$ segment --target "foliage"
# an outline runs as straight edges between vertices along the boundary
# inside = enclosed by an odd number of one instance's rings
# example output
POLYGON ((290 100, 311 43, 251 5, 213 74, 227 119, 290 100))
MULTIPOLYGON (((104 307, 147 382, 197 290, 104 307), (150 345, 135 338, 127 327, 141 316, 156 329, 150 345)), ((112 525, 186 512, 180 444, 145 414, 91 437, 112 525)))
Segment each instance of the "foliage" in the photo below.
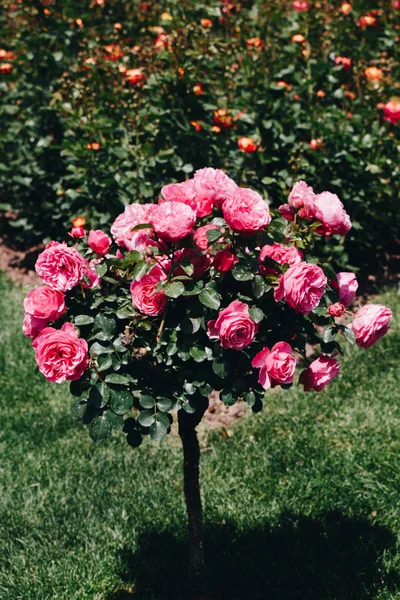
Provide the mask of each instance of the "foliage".
POLYGON ((94 228, 109 224, 127 203, 156 200, 162 183, 180 180, 207 164, 226 169, 238 183, 264 191, 275 205, 282 203, 295 180, 305 179, 321 192, 328 185, 344 202, 355 224, 344 245, 340 242, 325 249, 340 264, 367 266, 391 246, 398 235, 397 202, 399 183, 397 126, 382 120, 383 111, 376 107, 398 94, 399 60, 396 23, 398 10, 386 0, 358 0, 349 14, 343 14, 339 3, 309 2, 309 11, 297 12, 290 1, 274 0, 236 3, 171 0, 167 2, 123 2, 116 0, 85 2, 24 0, 10 3, 1 20, 3 46, 12 53, 12 72, 1 74, 1 108, 7 118, 2 121, 1 208, 12 210, 15 218, 9 222, 19 240, 60 235, 72 218, 83 213, 94 228), (251 137, 257 150, 249 153, 239 149, 238 138, 251 137), (128 84, 127 69, 140 68, 145 78, 128 84), (363 73, 372 65, 382 70, 382 77, 371 81, 363 73), (362 26, 359 19, 373 9, 376 25, 362 26), (352 58, 350 71, 334 61, 339 56, 352 58), (296 33, 305 37, 303 42, 291 41, 296 33))
MULTIPOLYGON (((400 300, 394 291, 377 300, 394 309, 394 330, 368 353, 348 345, 341 375, 317 397, 309 398, 297 387, 269 394, 268 409, 239 423, 230 431, 202 432, 202 474, 211 596, 228 595, 234 599, 265 596, 265 590, 282 597, 336 600, 399 600, 398 573, 400 556, 395 534, 400 529, 398 456, 400 416, 398 371, 400 300)), ((2 556, 0 567, 0 595, 6 600, 20 596, 27 600, 108 600, 162 598, 166 600, 191 598, 190 572, 187 566, 186 518, 182 501, 181 449, 176 436, 171 434, 162 444, 151 442, 127 453, 124 439, 115 433, 109 443, 95 448, 79 424, 71 421, 68 385, 53 386, 31 368, 31 347, 20 331, 23 292, 0 276, 0 348, 1 420, 0 443, 2 451, 0 517, 2 556)))

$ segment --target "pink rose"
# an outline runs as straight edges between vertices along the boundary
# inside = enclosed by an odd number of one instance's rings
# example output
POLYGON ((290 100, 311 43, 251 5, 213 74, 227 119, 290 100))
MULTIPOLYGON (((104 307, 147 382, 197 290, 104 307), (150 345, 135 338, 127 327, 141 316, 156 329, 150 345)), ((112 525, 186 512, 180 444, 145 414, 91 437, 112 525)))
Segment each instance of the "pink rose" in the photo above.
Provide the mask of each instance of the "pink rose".
POLYGON ((110 237, 106 233, 101 230, 91 230, 88 237, 88 244, 91 250, 95 252, 99 255, 104 256, 108 251, 111 245, 112 241, 110 237))
POLYGON ((292 354, 293 350, 289 344, 285 342, 279 342, 272 347, 271 351, 266 347, 255 356, 251 363, 254 368, 260 369, 259 377, 258 381, 265 390, 276 385, 289 384, 293 383, 296 365, 296 361, 292 354))
POLYGON ((60 330, 49 327, 45 328, 36 338, 32 344, 36 351, 36 361, 40 372, 50 381, 60 383, 66 380, 76 380, 80 378, 87 367, 88 361, 88 347, 87 343, 84 339, 80 338, 72 323, 65 323, 60 330))
POLYGON ((28 313, 25 313, 22 330, 25 336, 29 338, 34 338, 44 329, 48 326, 49 321, 46 319, 41 319, 34 316, 28 313))
POLYGON ((376 304, 370 304, 364 306, 357 312, 352 324, 352 328, 356 338, 357 345, 366 349, 372 346, 382 337, 386 334, 390 327, 390 322, 392 318, 392 311, 388 308, 382 305, 376 304))
POLYGON ((216 270, 221 273, 224 273, 230 270, 234 265, 238 263, 238 258, 232 253, 227 250, 221 250, 214 256, 213 261, 213 265, 216 270))
POLYGON ((281 276, 279 284, 274 293, 275 300, 279 301, 285 298, 287 303, 298 313, 307 315, 318 305, 325 291, 325 287, 327 283, 327 279, 322 269, 317 265, 311 263, 301 262, 289 268, 284 275, 281 276))
POLYGON ((400 119, 400 102, 392 100, 384 105, 384 114, 383 119, 389 121, 391 124, 396 125, 400 119))
POLYGON ((204 251, 208 249, 211 245, 206 235, 207 231, 221 229, 216 225, 211 223, 206 225, 202 226, 195 230, 193 238, 194 244, 199 248, 204 251))
POLYGON ((238 188, 234 194, 224 202, 222 209, 224 217, 227 223, 232 230, 237 232, 251 234, 261 230, 269 224, 271 220, 268 205, 257 192, 247 188, 238 188))
POLYGON ((287 204, 283 204, 278 207, 278 210, 281 216, 285 218, 285 219, 289 221, 293 221, 294 217, 294 209, 287 204))
POLYGON ((353 302, 359 284, 354 273, 348 272, 341 272, 336 275, 337 282, 333 281, 331 282, 333 287, 339 290, 339 302, 346 306, 350 306, 353 302))
POLYGON ((292 4, 292 8, 300 12, 307 11, 308 9, 308 3, 304 1, 299 0, 295 0, 292 4))
POLYGON ((25 312, 39 319, 46 319, 50 321, 55 321, 65 313, 66 308, 64 300, 65 296, 61 291, 55 290, 46 286, 40 286, 29 291, 24 300, 24 304, 25 312))
POLYGON ((345 311, 345 307, 340 302, 333 304, 328 307, 328 313, 330 316, 337 317, 341 317, 345 311))
POLYGON ((210 201, 212 205, 220 207, 238 188, 237 184, 222 171, 211 167, 207 167, 196 171, 193 181, 196 193, 196 199, 199 204, 208 204, 210 201))
POLYGON ((84 278, 82 285, 83 288, 92 289, 96 287, 100 287, 101 283, 101 279, 98 274, 96 269, 96 265, 102 261, 97 259, 94 259, 88 262, 84 272, 84 277, 88 279, 87 283, 84 278))
POLYGON ((305 207, 312 206, 314 200, 316 195, 315 194, 312 187, 308 186, 306 182, 302 180, 296 183, 295 183, 288 197, 288 206, 295 208, 301 208, 305 207))
POLYGON ((62 291, 70 290, 82 280, 86 262, 84 258, 74 248, 68 247, 65 242, 61 243, 51 241, 45 248, 38 258, 35 267, 36 271, 46 285, 54 289, 62 291))
POLYGON ((335 65, 337 66, 341 65, 343 70, 350 70, 352 65, 352 61, 351 58, 342 56, 337 56, 334 61, 335 65))
POLYGON ((207 334, 211 339, 215 339, 219 338, 222 347, 228 349, 240 350, 251 344, 259 327, 250 317, 248 305, 240 301, 232 301, 229 306, 220 312, 217 320, 209 321, 207 334))
POLYGON ((74 238, 83 238, 86 234, 86 233, 85 229, 81 226, 77 227, 73 227, 69 233, 70 236, 74 238))
POLYGON ((167 277, 164 271, 158 266, 154 266, 150 273, 144 276, 138 281, 133 281, 131 284, 130 289, 132 296, 132 303, 135 308, 144 314, 151 316, 156 316, 160 314, 164 311, 167 301, 167 297, 163 290, 156 292, 157 285, 160 281, 164 281, 167 277))
POLYGON ((196 217, 203 217, 210 214, 212 212, 213 206, 212 197, 197 192, 195 187, 194 178, 181 183, 170 184, 163 187, 161 191, 163 198, 167 201, 181 202, 191 207, 196 213, 196 217))
POLYGON ((136 231, 131 230, 138 225, 150 223, 151 219, 151 215, 155 207, 153 204, 142 205, 138 204, 133 204, 125 207, 124 212, 116 218, 111 228, 111 234, 118 245, 133 250, 143 251, 148 245, 156 245, 154 241, 150 238, 151 229, 143 229, 136 231))
POLYGON ((172 242, 178 241, 186 237, 192 233, 196 218, 196 213, 188 206, 179 202, 171 201, 167 201, 156 206, 151 217, 151 221, 153 225, 154 229, 158 236, 167 241, 172 242))
POLYGON ((267 257, 277 262, 282 265, 287 264, 292 266, 301 262, 303 257, 302 252, 298 250, 295 246, 286 246, 279 243, 275 243, 272 245, 265 245, 261 250, 259 257, 259 262, 263 263, 267 257))
POLYGON ((322 227, 318 229, 318 233, 322 233, 328 236, 335 234, 345 235, 351 228, 351 222, 349 216, 346 212, 342 203, 336 195, 329 192, 324 192, 315 196, 312 212, 314 217, 322 223, 322 227))
POLYGON ((313 361, 307 369, 301 373, 299 383, 303 384, 306 392, 314 389, 318 392, 331 382, 334 377, 337 376, 340 370, 340 366, 336 359, 323 354, 313 361))
MULTIPOLYGON (((201 252, 195 248, 188 248, 179 250, 174 253, 174 259, 178 260, 182 263, 183 261, 187 261, 191 263, 194 269, 193 272, 192 277, 199 278, 203 276, 206 271, 208 271, 211 265, 211 259, 209 254, 201 252)), ((175 271, 174 275, 187 275, 183 269, 179 266, 175 271)))

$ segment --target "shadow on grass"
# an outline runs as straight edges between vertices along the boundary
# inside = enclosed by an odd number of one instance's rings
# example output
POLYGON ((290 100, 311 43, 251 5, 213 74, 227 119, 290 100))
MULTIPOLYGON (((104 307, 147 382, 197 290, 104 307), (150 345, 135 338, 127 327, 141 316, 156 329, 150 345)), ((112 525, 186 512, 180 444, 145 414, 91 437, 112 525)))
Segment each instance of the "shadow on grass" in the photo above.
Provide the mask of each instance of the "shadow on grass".
POLYGON ((118 573, 125 584, 109 596, 108 600, 336 600, 369 600, 376 589, 398 590, 400 578, 396 572, 385 573, 381 564, 382 554, 395 547, 396 538, 392 531, 380 526, 375 526, 365 520, 348 518, 337 512, 330 512, 314 518, 284 514, 278 526, 238 531, 234 524, 212 525, 206 528, 206 551, 207 573, 200 583, 193 582, 187 564, 187 543, 170 532, 147 531, 139 537, 137 551, 133 552, 127 547, 119 551, 116 558, 118 573))

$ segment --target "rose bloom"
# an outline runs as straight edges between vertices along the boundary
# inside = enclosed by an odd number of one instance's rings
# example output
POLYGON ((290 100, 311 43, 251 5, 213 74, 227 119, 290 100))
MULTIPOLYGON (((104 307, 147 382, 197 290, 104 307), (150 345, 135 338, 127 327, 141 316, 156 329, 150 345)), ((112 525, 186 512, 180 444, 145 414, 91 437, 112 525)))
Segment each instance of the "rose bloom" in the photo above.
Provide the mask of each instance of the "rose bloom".
POLYGON ((96 265, 102 261, 97 259, 94 259, 88 262, 84 272, 84 279, 82 282, 82 287, 86 289, 92 289, 96 287, 100 287, 101 283, 101 279, 98 274, 96 269, 96 265))
POLYGON ((324 98, 326 95, 325 91, 321 90, 318 90, 316 93, 317 97, 322 98, 324 98))
POLYGON ((367 79, 371 81, 379 81, 382 79, 383 75, 383 71, 380 69, 376 67, 369 67, 365 69, 364 74, 367 79))
POLYGON ((313 150, 318 150, 323 144, 323 140, 320 138, 315 138, 317 139, 312 139, 308 144, 309 147, 313 150))
POLYGON ((247 47, 252 48, 259 48, 263 46, 263 41, 258 37, 255 37, 247 39, 246 44, 247 47))
POLYGON ((200 23, 203 28, 211 28, 213 23, 211 19, 204 18, 200 20, 200 23))
POLYGON ((238 258, 234 254, 227 250, 221 250, 214 256, 212 264, 215 269, 220 273, 224 273, 230 270, 234 265, 238 263, 238 258))
POLYGON ((220 207, 225 201, 235 193, 238 188, 237 184, 220 169, 216 169, 209 167, 207 167, 196 171, 193 179, 196 198, 198 203, 207 205, 210 201, 212 205, 220 207))
POLYGON ((400 0, 395 0, 393 5, 395 9, 400 9, 400 0))
POLYGON ((311 263, 301 262, 290 267, 281 277, 279 284, 274 293, 274 297, 276 301, 284 300, 298 313, 308 315, 312 310, 318 306, 321 299, 324 294, 327 283, 327 279, 322 269, 317 265, 311 263))
POLYGON ((352 8, 352 5, 349 3, 345 2, 341 5, 340 10, 343 13, 341 14, 347 15, 351 12, 352 8))
POLYGON ((146 78, 146 76, 145 76, 140 68, 135 68, 133 69, 129 69, 125 72, 125 76, 127 81, 130 85, 136 85, 141 86, 144 82, 146 78))
POLYGON ((276 84, 277 86, 287 88, 285 89, 291 90, 292 88, 292 86, 286 82, 282 80, 280 80, 276 82, 276 84))
POLYGON ((223 203, 222 210, 226 222, 233 231, 250 234, 261 230, 267 226, 271 220, 268 205, 258 193, 248 188, 238 188, 234 194, 223 203))
POLYGON ((0 61, 7 60, 13 60, 14 58, 13 52, 12 51, 8 51, 4 49, 0 49, 0 61))
POLYGON ((317 231, 327 236, 334 234, 346 235, 351 228, 351 223, 349 215, 346 212, 342 203, 339 199, 338 196, 329 192, 323 192, 315 197, 312 209, 313 216, 323 224, 317 231))
POLYGON ((167 297, 163 290, 156 292, 157 285, 160 281, 164 281, 167 277, 163 269, 158 266, 154 266, 150 273, 144 276, 138 281, 134 281, 131 283, 130 290, 132 297, 132 303, 134 307, 142 313, 151 316, 158 316, 164 311, 167 301, 167 297))
POLYGON ((196 189, 194 179, 190 179, 180 183, 169 184, 163 187, 161 191, 164 200, 167 201, 180 202, 189 206, 195 211, 197 217, 203 217, 208 215, 212 212, 213 206, 212 198, 210 195, 198 193, 196 189))
POLYGON ((107 60, 116 61, 123 57, 124 53, 121 50, 119 45, 117 44, 110 44, 106 46, 105 45, 104 49, 106 53, 105 55, 105 59, 107 60))
POLYGON ((259 327, 250 317, 248 305, 238 300, 231 302, 229 306, 220 312, 217 320, 209 321, 207 333, 211 339, 220 339, 221 346, 226 349, 241 350, 251 344, 259 327))
POLYGON ((370 26, 376 26, 377 22, 377 18, 371 15, 365 15, 360 18, 358 22, 359 25, 364 28, 370 26))
POLYGON ((260 263, 263 263, 267 257, 277 262, 282 265, 287 264, 292 266, 301 262, 303 257, 303 253, 294 246, 286 246, 279 243, 275 243, 272 245, 266 245, 262 248, 258 259, 260 263))
POLYGON ((383 119, 389 121, 391 124, 396 125, 400 119, 400 102, 398 101, 392 100, 383 106, 384 114, 383 119))
POLYGON ((241 151, 248 153, 252 153, 257 151, 257 145, 252 138, 247 137, 243 137, 238 139, 238 146, 241 151))
POLYGON ((200 83, 196 83, 193 88, 193 92, 194 92, 196 96, 199 96, 203 94, 204 93, 204 89, 202 84, 200 83))
POLYGON ((333 378, 339 374, 340 366, 336 359, 323 354, 313 361, 307 369, 301 373, 299 383, 304 384, 304 391, 307 392, 314 388, 318 393, 331 382, 333 378))
MULTIPOLYGON (((194 247, 195 248, 187 248, 179 250, 174 253, 174 260, 178 260, 181 262, 190 262, 193 267, 193 272, 191 276, 194 278, 200 278, 208 271, 211 265, 211 258, 209 254, 201 252, 198 248, 194 247)), ((180 276, 184 276, 188 274, 179 266, 175 270, 174 274, 180 276)))
POLYGON ((168 49, 171 43, 171 37, 165 33, 161 33, 156 39, 154 43, 154 46, 156 50, 160 51, 164 49, 168 49))
POLYGON ((350 272, 341 272, 336 275, 337 282, 333 281, 331 282, 332 286, 338 290, 339 294, 339 302, 345 306, 349 306, 352 304, 359 285, 356 278, 355 274, 350 272))
POLYGON ((72 381, 80 378, 87 367, 88 361, 88 346, 86 340, 79 338, 72 323, 65 323, 60 330, 49 327, 45 328, 36 338, 31 345, 36 351, 36 360, 39 371, 45 376, 48 381, 60 383, 66 380, 72 381))
POLYGON ((65 313, 66 309, 65 302, 64 303, 65 295, 61 291, 50 288, 46 286, 40 286, 29 291, 24 300, 24 304, 25 312, 37 318, 46 319, 50 321, 54 321, 61 317, 65 313))
POLYGON ((345 311, 345 307, 340 302, 333 304, 328 307, 328 313, 330 316, 337 317, 341 317, 345 311))
POLYGON ((336 66, 341 65, 343 70, 348 70, 350 69, 352 65, 352 61, 351 58, 342 56, 337 56, 334 62, 336 66))
POLYGON ((216 225, 211 223, 206 225, 202 226, 195 230, 193 238, 194 244, 200 249, 204 251, 208 249, 212 244, 208 240, 207 235, 207 231, 213 230, 217 230, 221 229, 216 225))
POLYGON ((37 337, 42 330, 48 327, 49 321, 45 319, 38 318, 28 313, 25 313, 22 329, 25 336, 33 339, 37 337))
POLYGON ((293 350, 289 344, 285 342, 277 342, 270 351, 266 346, 252 360, 252 367, 260 369, 258 381, 265 390, 278 385, 292 384, 295 375, 296 361, 292 354, 293 350))
POLYGON ((219 109, 213 112, 213 124, 220 127, 225 128, 231 128, 234 126, 234 122, 233 115, 230 114, 227 110, 223 109, 219 109))
POLYGON ((101 145, 97 142, 91 142, 93 143, 89 143, 86 145, 86 149, 91 150, 98 151, 101 147, 101 145))
POLYGON ((296 34, 292 36, 291 41, 293 43, 303 43, 306 41, 305 37, 301 34, 296 34))
POLYGON ((86 223, 86 218, 82 216, 75 217, 77 218, 72 219, 72 223, 73 227, 83 227, 86 223))
POLYGON ((312 187, 307 185, 305 181, 301 180, 295 183, 288 197, 288 206, 295 208, 312 207, 316 195, 314 192, 312 187))
POLYGON ((95 252, 99 255, 104 256, 108 251, 111 245, 112 241, 110 237, 106 233, 101 230, 91 230, 88 237, 88 244, 91 250, 95 252))
POLYGON ((165 241, 174 242, 181 240, 191 234, 196 221, 196 212, 189 206, 180 202, 172 201, 166 201, 156 206, 152 214, 151 219, 156 234, 165 241))
POLYGON ((197 132, 198 132, 202 131, 202 127, 200 123, 196 121, 189 121, 190 125, 194 127, 196 131, 197 132))
POLYGON ((7 62, 1 62, 0 65, 0 73, 3 74, 8 74, 12 72, 13 68, 14 68, 12 64, 7 62))
POLYGON ((281 216, 285 218, 285 219, 289 221, 293 221, 294 217, 294 209, 288 204, 283 204, 278 207, 278 210, 281 216))
POLYGON ((82 227, 73 227, 69 233, 69 234, 71 237, 79 239, 84 237, 86 234, 86 232, 84 228, 82 227))
POLYGON ((376 304, 370 304, 364 306, 357 312, 352 324, 352 328, 356 338, 357 345, 365 349, 366 349, 372 346, 382 337, 386 334, 390 327, 390 322, 392 318, 392 311, 388 308, 382 305, 376 304))
POLYGON ((111 234, 118 245, 133 250, 143 251, 147 247, 156 243, 152 240, 150 236, 151 229, 144 229, 136 231, 131 230, 138 225, 150 223, 152 213, 155 207, 153 204, 142 205, 138 203, 127 205, 123 213, 117 217, 111 227, 111 234))
POLYGON ((37 273, 45 284, 54 289, 61 291, 66 291, 71 289, 81 281, 83 277, 83 272, 86 265, 85 259, 73 248, 68 247, 65 242, 61 243, 51 241, 45 248, 36 261, 35 268, 37 273))
POLYGON ((292 3, 292 8, 300 12, 307 11, 308 9, 308 3, 304 1, 296 0, 292 3))

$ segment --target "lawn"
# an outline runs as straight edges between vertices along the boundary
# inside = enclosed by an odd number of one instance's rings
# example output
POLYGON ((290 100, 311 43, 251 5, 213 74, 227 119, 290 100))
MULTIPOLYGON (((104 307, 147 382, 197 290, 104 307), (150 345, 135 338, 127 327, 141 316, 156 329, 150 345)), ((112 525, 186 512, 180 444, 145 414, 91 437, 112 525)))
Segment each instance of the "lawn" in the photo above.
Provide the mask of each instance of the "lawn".
MULTIPOLYGON (((389 335, 367 352, 350 347, 343 361, 342 374, 325 392, 305 394, 298 389, 271 392, 262 413, 247 417, 234 427, 231 436, 202 431, 202 485, 205 511, 208 578, 204 582, 204 599, 327 600, 378 600, 400 599, 400 555, 397 532, 400 528, 400 331, 400 298, 390 291, 379 299, 395 311, 394 325, 389 335)), ((101 447, 93 445, 84 427, 70 419, 71 398, 67 386, 48 385, 40 374, 33 371, 33 352, 21 332, 23 291, 0 277, 0 453, 0 596, 2 600, 190 600, 195 597, 186 563, 186 521, 181 470, 181 450, 178 436, 170 436, 160 445, 146 440, 138 449, 129 448, 119 431, 101 447)))

